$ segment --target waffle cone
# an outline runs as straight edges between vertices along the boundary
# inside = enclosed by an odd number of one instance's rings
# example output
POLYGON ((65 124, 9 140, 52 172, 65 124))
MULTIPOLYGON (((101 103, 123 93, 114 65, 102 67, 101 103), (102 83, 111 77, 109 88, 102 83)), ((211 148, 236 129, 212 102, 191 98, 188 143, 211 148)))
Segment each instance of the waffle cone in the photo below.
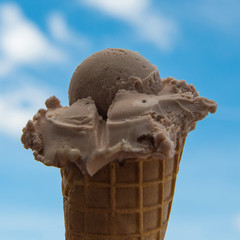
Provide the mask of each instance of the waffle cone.
POLYGON ((62 181, 62 186, 66 235, 66 240, 163 240, 165 235, 171 209, 178 170, 185 139, 178 139, 176 150, 174 157, 169 159, 160 159, 153 157, 145 159, 127 159, 120 163, 116 161, 109 164, 100 170, 92 177, 87 174, 83 175, 79 169, 73 164, 69 164, 61 169, 62 181))

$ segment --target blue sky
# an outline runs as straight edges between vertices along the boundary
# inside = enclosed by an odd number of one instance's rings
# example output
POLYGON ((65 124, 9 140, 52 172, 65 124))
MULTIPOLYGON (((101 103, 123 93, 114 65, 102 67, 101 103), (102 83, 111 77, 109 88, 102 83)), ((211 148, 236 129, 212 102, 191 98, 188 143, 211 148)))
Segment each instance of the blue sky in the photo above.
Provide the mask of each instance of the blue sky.
POLYGON ((195 131, 189 134, 181 163, 166 240, 184 239, 205 240, 236 240, 240 238, 240 139, 240 101, 239 97, 240 81, 240 0, 206 0, 196 1, 184 0, 180 1, 134 0, 113 1, 109 0, 81 0, 65 1, 59 0, 45 1, 6 1, 0 0, 0 147, 1 151, 0 186, 1 191, 0 206, 0 239, 9 240, 44 240, 55 239, 64 240, 62 201, 59 169, 45 166, 33 160, 32 152, 25 150, 20 142, 21 129, 39 108, 44 107, 45 100, 54 93, 64 106, 68 104, 67 92, 70 79, 77 65, 85 58, 95 52, 108 47, 126 48, 137 51, 158 66, 161 77, 171 76, 194 84, 201 95, 214 100, 219 104, 217 112, 198 123, 195 131))

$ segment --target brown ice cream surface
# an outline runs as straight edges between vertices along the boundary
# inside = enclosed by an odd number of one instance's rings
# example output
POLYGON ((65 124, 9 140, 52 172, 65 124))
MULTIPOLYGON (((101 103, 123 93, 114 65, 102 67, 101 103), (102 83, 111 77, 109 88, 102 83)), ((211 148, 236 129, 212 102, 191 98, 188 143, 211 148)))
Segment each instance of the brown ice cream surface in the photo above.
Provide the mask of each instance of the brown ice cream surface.
POLYGON ((130 88, 130 90, 118 89, 107 112, 107 119, 103 119, 98 112, 95 101, 90 97, 79 99, 74 102, 70 99, 71 107, 61 107, 59 100, 55 97, 49 98, 46 102, 47 110, 40 109, 38 112, 23 130, 22 141, 24 144, 25 148, 31 148, 34 152, 35 159, 43 163, 48 166, 63 167, 70 161, 76 164, 83 173, 87 173, 93 175, 104 166, 112 161, 121 161, 132 158, 146 158, 150 156, 155 156, 164 159, 171 158, 175 152, 176 142, 177 138, 181 137, 185 138, 190 131, 194 129, 197 121, 203 119, 209 112, 213 113, 216 111, 217 105, 214 101, 201 97, 192 85, 188 85, 185 81, 171 78, 167 78, 162 80, 159 79, 159 89, 157 93, 149 94, 139 92, 135 89, 130 88))
POLYGON ((119 89, 134 90, 141 93, 152 94, 157 94, 161 87, 161 82, 159 72, 156 66, 155 66, 137 52, 125 49, 109 48, 93 54, 84 60, 77 68, 72 77, 69 88, 69 104, 71 105, 79 99, 85 98, 90 96, 95 102, 97 108, 100 115, 106 118, 107 112, 109 107, 112 103, 119 89))

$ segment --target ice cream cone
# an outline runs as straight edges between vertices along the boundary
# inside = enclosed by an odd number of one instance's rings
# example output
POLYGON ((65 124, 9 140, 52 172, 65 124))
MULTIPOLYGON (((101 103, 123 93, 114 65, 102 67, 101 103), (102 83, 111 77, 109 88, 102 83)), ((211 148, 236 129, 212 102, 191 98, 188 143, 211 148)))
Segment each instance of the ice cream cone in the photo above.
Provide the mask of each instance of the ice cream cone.
POLYGON ((167 227, 173 199, 177 174, 185 139, 188 133, 195 129, 196 122, 206 117, 209 112, 214 113, 218 105, 213 101, 200 96, 193 85, 188 85, 185 81, 172 78, 161 79, 157 67, 136 52, 124 49, 105 49, 89 56, 78 66, 72 77, 69 88, 69 107, 62 107, 58 98, 52 96, 45 102, 47 109, 40 109, 23 130, 22 141, 26 149, 32 148, 35 159, 47 165, 61 168, 66 235, 66 240, 163 240, 167 227))
POLYGON ((66 240, 163 240, 165 235, 171 209, 178 170, 185 139, 178 139, 176 150, 174 157, 169 159, 158 159, 153 157, 146 159, 133 159, 125 160, 121 163, 116 161, 109 164, 100 170, 92 177, 87 174, 83 175, 79 169, 73 164, 69 164, 61 170, 66 234, 66 240))

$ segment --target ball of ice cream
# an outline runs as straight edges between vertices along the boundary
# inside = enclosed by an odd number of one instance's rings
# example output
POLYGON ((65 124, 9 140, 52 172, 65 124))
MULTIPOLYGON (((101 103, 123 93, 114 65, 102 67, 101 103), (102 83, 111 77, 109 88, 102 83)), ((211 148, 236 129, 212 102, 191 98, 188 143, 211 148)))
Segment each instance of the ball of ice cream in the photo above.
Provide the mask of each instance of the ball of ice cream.
POLYGON ((109 48, 93 54, 84 60, 76 69, 72 77, 69 88, 69 104, 71 105, 78 100, 90 96, 94 100, 99 113, 101 115, 105 118, 107 117, 107 112, 109 107, 112 103, 118 90, 121 89, 130 90, 134 90, 141 93, 152 94, 157 94, 161 87, 161 82, 158 68, 137 52, 123 49, 115 49, 109 48))

